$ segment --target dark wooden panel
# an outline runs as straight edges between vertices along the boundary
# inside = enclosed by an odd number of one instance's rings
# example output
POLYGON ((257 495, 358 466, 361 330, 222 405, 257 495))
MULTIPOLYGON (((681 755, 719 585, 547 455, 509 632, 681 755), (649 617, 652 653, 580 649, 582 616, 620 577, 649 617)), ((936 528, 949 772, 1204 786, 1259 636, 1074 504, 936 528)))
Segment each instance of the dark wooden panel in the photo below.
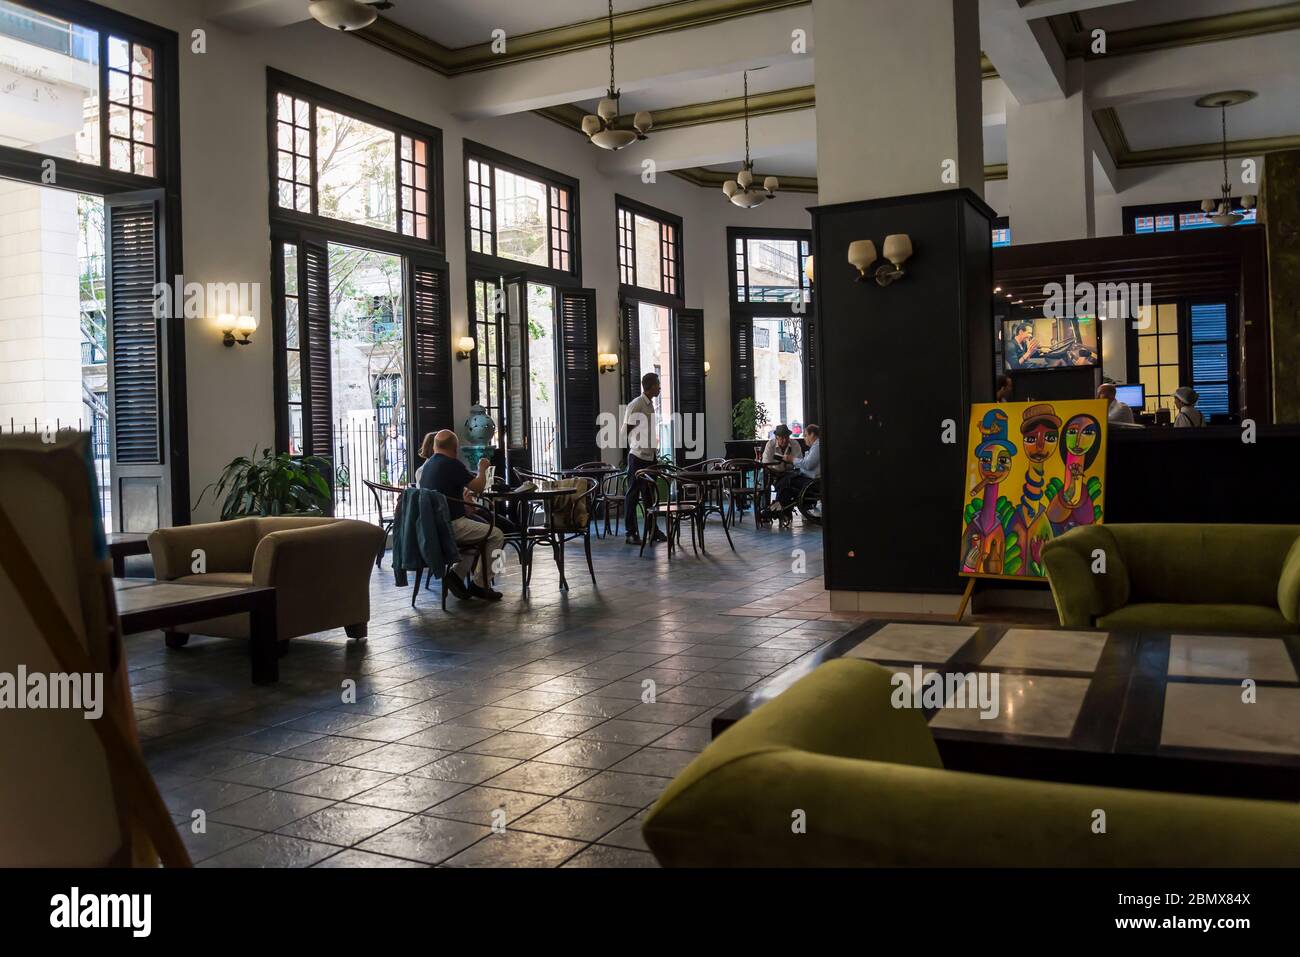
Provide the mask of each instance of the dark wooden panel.
POLYGON ((624 402, 629 402, 641 393, 641 384, 639 326, 638 308, 636 302, 624 299, 620 301, 620 335, 624 348, 622 377, 624 402))
POLYGON ((155 284, 159 281, 158 204, 151 200, 118 202, 111 198, 107 206, 108 227, 108 317, 110 325, 114 459, 117 464, 154 464, 162 462, 161 373, 160 361, 161 337, 160 317, 155 314, 155 284))
POLYGON ((300 246, 300 292, 301 298, 300 340, 303 353, 301 364, 302 375, 303 449, 304 454, 329 457, 332 451, 332 391, 330 349, 330 302, 328 246, 321 242, 303 241, 300 246))
POLYGON ((413 388, 411 399, 417 441, 429 432, 454 428, 451 345, 447 269, 428 262, 411 262, 411 300, 409 330, 413 388))
POLYGON ((558 309, 562 383, 562 416, 563 438, 560 457, 561 467, 568 468, 599 459, 600 453, 596 440, 599 409, 596 333, 596 291, 588 289, 560 291, 558 309))

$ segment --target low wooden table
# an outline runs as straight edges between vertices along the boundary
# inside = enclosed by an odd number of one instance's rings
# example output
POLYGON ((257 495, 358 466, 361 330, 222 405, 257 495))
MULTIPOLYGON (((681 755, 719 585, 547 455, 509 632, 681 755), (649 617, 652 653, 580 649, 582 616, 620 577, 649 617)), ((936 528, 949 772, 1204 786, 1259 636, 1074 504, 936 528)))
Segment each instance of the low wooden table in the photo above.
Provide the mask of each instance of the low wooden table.
MULTIPOLYGON (((985 721, 974 709, 924 709, 945 769, 1096 785, 1298 801, 1300 792, 1300 637, 1139 633, 1034 628, 1003 624, 960 625, 874 620, 841 637, 799 664, 799 675, 832 658, 852 655, 910 675, 914 664, 938 673, 998 674, 1002 703, 999 716, 985 721), (1257 703, 1242 702, 1245 679, 1253 682, 1257 703)), ((712 719, 714 737, 777 694, 794 679, 788 672, 777 686, 758 690, 712 719)))
POLYGON ((267 586, 242 587, 160 582, 150 579, 130 579, 114 578, 114 585, 119 618, 125 635, 167 628, 232 614, 247 613, 250 617, 250 644, 253 684, 268 684, 278 681, 278 647, 275 588, 267 586))
POLYGON ((114 577, 121 578, 125 577, 125 559, 129 556, 150 554, 147 542, 148 535, 144 533, 111 533, 106 536, 108 550, 112 563, 114 577))

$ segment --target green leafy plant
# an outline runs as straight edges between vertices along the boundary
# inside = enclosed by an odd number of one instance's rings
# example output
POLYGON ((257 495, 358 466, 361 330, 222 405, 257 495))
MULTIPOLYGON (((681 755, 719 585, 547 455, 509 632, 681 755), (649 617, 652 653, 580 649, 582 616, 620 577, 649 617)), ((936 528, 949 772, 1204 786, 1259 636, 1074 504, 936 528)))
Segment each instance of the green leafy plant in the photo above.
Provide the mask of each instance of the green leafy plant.
POLYGON ((751 397, 746 397, 737 402, 732 409, 733 438, 737 440, 750 440, 760 438, 760 432, 765 429, 769 422, 769 416, 765 406, 751 397))
POLYGON ((329 473, 330 463, 321 457, 309 456, 297 459, 286 453, 273 454, 268 447, 258 456, 236 458, 225 468, 219 478, 200 493, 196 508, 208 491, 213 490, 215 499, 222 499, 221 520, 244 516, 266 516, 290 514, 324 515, 331 504, 331 492, 326 477, 329 473))

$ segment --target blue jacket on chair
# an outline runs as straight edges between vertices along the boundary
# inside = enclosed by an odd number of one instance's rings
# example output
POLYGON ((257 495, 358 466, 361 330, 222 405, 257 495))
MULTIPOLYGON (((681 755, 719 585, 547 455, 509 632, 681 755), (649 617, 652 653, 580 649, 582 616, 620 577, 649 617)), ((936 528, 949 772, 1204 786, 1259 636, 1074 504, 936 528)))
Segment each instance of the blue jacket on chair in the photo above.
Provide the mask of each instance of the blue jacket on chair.
POLYGON ((440 577, 460 559, 451 525, 449 511, 445 497, 435 490, 409 487, 403 492, 393 529, 393 564, 396 586, 405 587, 407 583, 406 572, 430 569, 440 577))

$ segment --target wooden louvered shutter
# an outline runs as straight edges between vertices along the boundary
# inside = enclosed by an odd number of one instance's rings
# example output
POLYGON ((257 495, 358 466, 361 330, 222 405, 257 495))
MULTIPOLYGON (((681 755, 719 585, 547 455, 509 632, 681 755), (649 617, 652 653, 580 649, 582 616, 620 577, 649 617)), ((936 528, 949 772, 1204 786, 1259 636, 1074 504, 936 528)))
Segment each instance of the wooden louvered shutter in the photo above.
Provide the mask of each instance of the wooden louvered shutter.
POLYGON ((677 393, 677 406, 683 420, 683 434, 680 439, 691 437, 693 448, 687 448, 684 441, 679 453, 679 460, 696 459, 703 457, 705 445, 704 415, 705 411, 704 337, 704 314, 699 309, 681 309, 676 314, 676 361, 678 382, 677 393))
POLYGON ((531 406, 531 388, 529 380, 529 350, 527 280, 523 276, 506 277, 504 285, 505 315, 503 321, 505 366, 503 375, 504 401, 506 416, 506 459, 511 479, 515 481, 515 469, 538 469, 541 463, 533 461, 530 443, 532 429, 531 406))
POLYGON ((599 406, 597 370, 596 292, 589 289, 560 290, 558 296, 559 335, 561 350, 562 400, 562 435, 560 463, 563 469, 600 459, 597 437, 599 406))
POLYGON ((171 509, 167 455, 163 357, 166 319, 172 316, 174 302, 169 294, 156 296, 156 285, 167 281, 163 253, 163 194, 160 189, 106 197, 106 281, 108 320, 108 377, 111 447, 110 469, 113 528, 120 532, 147 532, 170 523, 171 509))
POLYGON ((817 344, 817 320, 810 307, 807 313, 803 318, 801 342, 804 373, 804 389, 803 393, 804 415, 804 424, 819 422, 818 409, 818 392, 817 369, 818 365, 817 344))
POLYGON ((753 320, 747 315, 733 315, 731 333, 731 366, 732 400, 733 405, 743 399, 754 397, 754 375, 753 320))
POLYGON ((637 302, 622 299, 620 303, 620 337, 624 346, 623 367, 623 394, 624 402, 630 402, 641 393, 640 347, 639 336, 639 320, 637 302))
POLYGON ((303 454, 332 459, 332 395, 330 341, 330 291, 328 247, 325 242, 303 240, 300 245, 300 337, 302 388, 303 454))
POLYGON ((452 363, 447 269, 429 262, 412 261, 410 268, 410 287, 407 334, 411 367, 408 380, 414 385, 410 396, 414 428, 410 441, 417 448, 424 435, 444 429, 455 429, 452 382, 452 363))

